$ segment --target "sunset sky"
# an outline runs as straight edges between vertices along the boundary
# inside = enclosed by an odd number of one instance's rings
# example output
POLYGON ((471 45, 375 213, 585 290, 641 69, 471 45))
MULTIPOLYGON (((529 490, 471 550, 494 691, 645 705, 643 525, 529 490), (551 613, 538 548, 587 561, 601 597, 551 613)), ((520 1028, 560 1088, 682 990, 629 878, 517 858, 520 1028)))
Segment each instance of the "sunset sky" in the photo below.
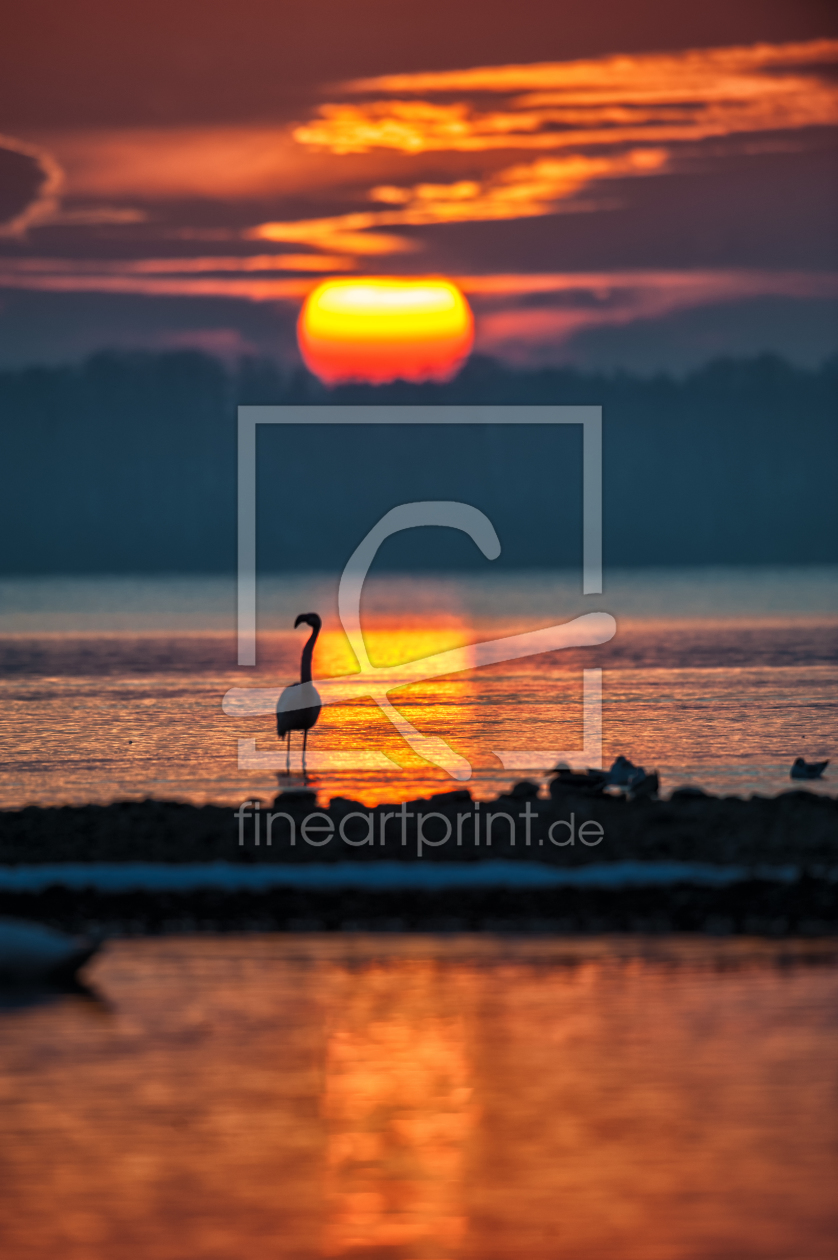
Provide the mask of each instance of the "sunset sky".
POLYGON ((835 139, 838 132, 838 24, 827 5, 808 0, 714 1, 688 10, 659 0, 573 4, 548 0, 395 6, 382 0, 239 1, 155 0, 130 8, 101 0, 34 0, 5 20, 0 71, 0 366, 74 360, 107 346, 161 349, 194 346, 231 358, 249 353, 295 362, 295 322, 307 294, 327 276, 446 276, 461 286, 476 315, 476 349, 515 363, 681 371, 719 355, 777 351, 810 366, 838 350, 835 139))

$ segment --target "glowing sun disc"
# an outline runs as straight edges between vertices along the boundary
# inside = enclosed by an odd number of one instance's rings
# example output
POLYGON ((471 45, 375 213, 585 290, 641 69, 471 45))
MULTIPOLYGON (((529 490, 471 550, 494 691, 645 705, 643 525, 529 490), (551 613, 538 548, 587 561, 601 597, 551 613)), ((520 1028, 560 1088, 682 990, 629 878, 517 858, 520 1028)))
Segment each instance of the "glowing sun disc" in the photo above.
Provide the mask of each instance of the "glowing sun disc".
POLYGON ((400 378, 409 380, 448 379, 471 350, 474 336, 473 316, 465 297, 451 281, 439 279, 415 279, 369 278, 329 280, 317 286, 308 296, 298 321, 298 343, 307 368, 328 384, 352 380, 379 383, 400 378))

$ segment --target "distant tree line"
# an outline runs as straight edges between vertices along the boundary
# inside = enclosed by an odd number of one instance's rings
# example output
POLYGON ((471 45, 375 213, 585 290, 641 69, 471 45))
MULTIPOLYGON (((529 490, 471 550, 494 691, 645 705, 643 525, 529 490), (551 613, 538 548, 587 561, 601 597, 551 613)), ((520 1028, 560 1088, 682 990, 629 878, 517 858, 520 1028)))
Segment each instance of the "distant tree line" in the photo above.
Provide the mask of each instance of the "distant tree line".
MULTIPOLYGON (((0 374, 0 571, 7 573, 204 572, 233 570, 236 556, 236 404, 602 404, 605 418, 605 554, 610 565, 821 563, 838 561, 838 358, 808 372, 770 355, 747 361, 717 361, 685 378, 585 374, 571 369, 516 370, 477 356, 448 384, 325 387, 303 372, 286 377, 271 362, 243 361, 234 371, 198 352, 163 354, 101 354, 76 367, 41 367, 0 374)), ((513 434, 459 429, 440 440, 403 431, 359 439, 348 430, 297 431, 260 436, 259 491, 260 564, 267 569, 339 568, 364 532, 387 507, 413 497, 463 498, 488 511, 504 543, 504 563, 518 565, 576 564, 581 541, 580 444, 574 433, 548 438, 532 429, 513 434)), ((440 567, 485 563, 468 542, 436 542, 430 551, 408 544, 390 555, 393 567, 440 567)))

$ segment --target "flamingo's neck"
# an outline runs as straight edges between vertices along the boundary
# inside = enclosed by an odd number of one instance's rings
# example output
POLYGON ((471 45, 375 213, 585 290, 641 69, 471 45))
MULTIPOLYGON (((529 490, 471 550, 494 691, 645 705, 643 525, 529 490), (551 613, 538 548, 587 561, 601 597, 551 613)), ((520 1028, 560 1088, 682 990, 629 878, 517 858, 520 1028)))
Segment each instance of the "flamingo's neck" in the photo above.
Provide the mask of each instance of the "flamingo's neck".
POLYGON ((315 643, 321 628, 318 626, 313 629, 311 634, 302 651, 301 664, 301 673, 300 678, 302 683, 312 682, 312 660, 315 643))

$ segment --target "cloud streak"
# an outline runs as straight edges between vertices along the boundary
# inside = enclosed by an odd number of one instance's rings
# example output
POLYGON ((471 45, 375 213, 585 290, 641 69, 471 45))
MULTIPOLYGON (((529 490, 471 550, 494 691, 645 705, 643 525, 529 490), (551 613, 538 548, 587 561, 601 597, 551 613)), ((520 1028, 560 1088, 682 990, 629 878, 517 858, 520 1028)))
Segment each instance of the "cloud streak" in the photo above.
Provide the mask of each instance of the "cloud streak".
MULTIPOLYGON (((686 310, 765 297, 805 300, 838 299, 838 273, 733 269, 704 269, 465 275, 451 277, 469 299, 476 316, 476 350, 514 362, 531 362, 546 346, 554 358, 556 350, 584 330, 627 325, 639 320, 652 320, 686 310)), ((202 297, 299 304, 319 282, 315 277, 276 278, 254 275, 254 264, 274 261, 270 256, 243 258, 212 258, 87 262, 82 273, 77 264, 63 260, 7 259, 0 263, 0 287, 51 292, 92 292, 187 298, 202 297)))
POLYGON ((462 278, 458 281, 478 311, 476 349, 511 362, 529 364, 535 355, 555 359, 555 352, 580 332, 600 328, 625 326, 640 320, 655 320, 687 310, 760 298, 838 300, 838 273, 721 269, 708 270, 571 273, 548 275, 498 275, 462 278), (546 301, 550 304, 527 305, 533 301, 546 301))
POLYGON ((417 247, 408 238, 368 230, 390 226, 423 226, 457 222, 496 221, 549 215, 576 193, 599 180, 658 173, 666 164, 666 153, 653 149, 641 149, 617 156, 565 156, 516 165, 481 180, 461 180, 449 184, 422 183, 411 186, 381 185, 370 190, 371 200, 387 203, 394 208, 312 220, 265 223, 247 233, 251 238, 286 243, 304 243, 317 248, 373 255, 403 252, 417 247))
MULTIPOLYGON (((305 194, 335 185, 335 163, 331 156, 310 152, 293 140, 288 127, 254 124, 231 127, 211 126, 54 131, 38 137, 42 150, 48 150, 66 172, 68 191, 80 198, 126 198, 160 202, 190 198, 235 202, 267 196, 305 194)), ((347 165, 363 179, 381 168, 381 159, 352 159, 347 165)))
POLYGON ((317 273, 351 269, 354 265, 353 261, 342 256, 331 257, 319 254, 288 254, 105 260, 32 257, 17 259, 6 259, 0 262, 0 272, 22 276, 44 274, 140 276, 145 275, 184 275, 200 273, 296 271, 317 273))
POLYGON ((320 117, 293 133, 301 143, 339 153, 363 152, 379 146, 414 153, 435 149, 470 151, 503 147, 558 147, 635 143, 643 138, 683 142, 742 133, 838 123, 838 91, 822 71, 838 59, 838 41, 825 39, 798 43, 690 50, 663 54, 625 54, 584 61, 484 67, 439 73, 386 76, 347 84, 348 93, 382 93, 385 98, 360 104, 328 104, 321 107, 320 117), (469 102, 437 103, 399 97, 420 94, 496 95, 507 99, 503 108, 482 111, 469 102))
POLYGON ((495 170, 485 176, 445 184, 381 185, 370 190, 370 198, 394 208, 326 219, 262 224, 253 235, 275 241, 302 241, 323 249, 386 253, 404 250, 407 242, 391 235, 363 245, 358 235, 380 227, 523 218, 553 213, 597 181, 648 175, 672 166, 678 149, 707 140, 838 124, 838 87, 823 72, 838 59, 838 41, 820 40, 806 43, 698 50, 664 54, 624 55, 577 62, 488 67, 442 73, 388 76, 346 84, 348 94, 377 94, 377 100, 323 104, 318 117, 292 132, 298 144, 314 152, 328 152, 338 159, 384 150, 415 157, 431 153, 491 154, 511 150, 555 150, 556 155, 495 170), (473 99, 419 99, 456 93, 473 99), (474 101, 487 96, 497 98, 492 109, 474 101))

